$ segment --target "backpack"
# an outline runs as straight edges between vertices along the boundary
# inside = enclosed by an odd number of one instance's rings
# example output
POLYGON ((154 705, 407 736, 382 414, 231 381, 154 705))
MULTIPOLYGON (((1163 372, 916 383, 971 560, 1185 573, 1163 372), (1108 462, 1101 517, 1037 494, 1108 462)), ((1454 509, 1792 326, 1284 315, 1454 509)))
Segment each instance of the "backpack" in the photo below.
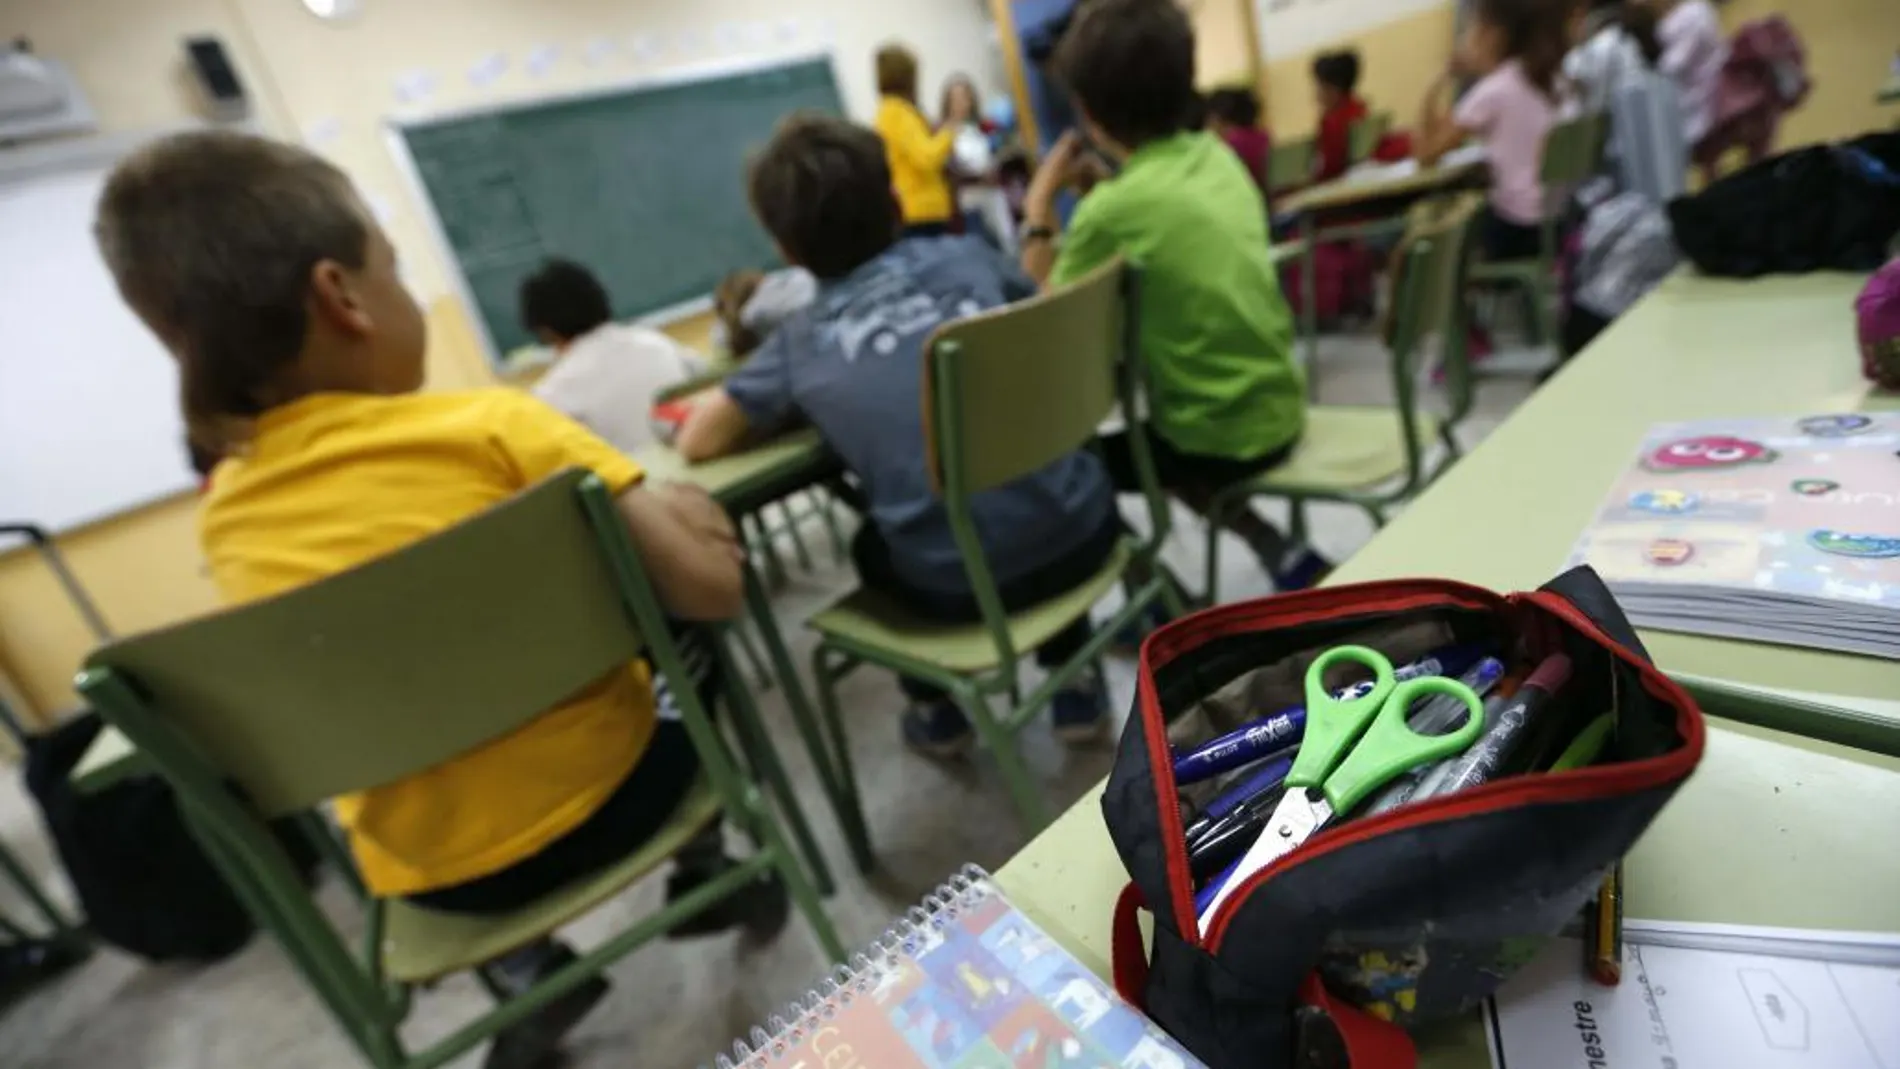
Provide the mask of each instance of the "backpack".
MULTIPOLYGON (((169 784, 154 776, 139 776, 89 794, 76 791, 68 777, 104 726, 96 713, 87 712, 42 735, 25 737, 24 784, 42 809, 42 817, 86 915, 89 929, 99 938, 150 961, 217 961, 242 949, 256 929, 253 920, 189 831, 169 784)), ((292 822, 280 820, 272 828, 308 884, 315 879, 319 855, 292 822)))
POLYGON ((1881 133, 1834 145, 1819 145, 1767 159, 1714 183, 1697 195, 1670 202, 1669 213, 1678 247, 1705 274, 1748 278, 1773 273, 1801 273, 1828 269, 1869 272, 1884 263, 1888 244, 1900 230, 1900 133, 1881 133))

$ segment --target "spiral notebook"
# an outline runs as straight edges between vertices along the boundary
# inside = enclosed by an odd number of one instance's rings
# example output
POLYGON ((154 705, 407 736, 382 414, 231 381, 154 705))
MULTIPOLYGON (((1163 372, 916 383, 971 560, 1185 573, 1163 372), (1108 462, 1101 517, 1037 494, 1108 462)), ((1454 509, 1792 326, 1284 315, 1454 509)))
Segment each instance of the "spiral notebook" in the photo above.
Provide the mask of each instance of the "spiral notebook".
POLYGON ((888 1069, 1197 1069, 1201 1064, 1006 901, 984 871, 968 866, 825 982, 717 1060, 717 1069, 823 1069, 840 1065, 888 1069))

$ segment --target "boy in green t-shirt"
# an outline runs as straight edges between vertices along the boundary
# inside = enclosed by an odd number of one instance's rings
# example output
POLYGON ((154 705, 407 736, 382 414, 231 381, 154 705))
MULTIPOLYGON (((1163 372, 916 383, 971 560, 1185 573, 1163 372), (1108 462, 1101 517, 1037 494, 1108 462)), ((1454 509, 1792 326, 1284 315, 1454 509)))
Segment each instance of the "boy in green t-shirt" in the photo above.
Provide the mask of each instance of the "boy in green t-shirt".
MULTIPOLYGON (((1081 6, 1055 53, 1054 72, 1070 93, 1088 141, 1119 163, 1119 172, 1083 197, 1058 243, 1056 200, 1075 170, 1085 144, 1075 130, 1064 135, 1041 165, 1025 198, 1025 272, 1044 286, 1062 286, 1119 254, 1142 267, 1140 338, 1150 378, 1149 438, 1162 484, 1200 512, 1222 487, 1283 463, 1298 441, 1305 419, 1305 379, 1292 358, 1293 324, 1270 254, 1266 206, 1246 167, 1216 136, 1182 127, 1194 99, 1194 35, 1186 14, 1171 0, 1093 0, 1081 6)), ((1317 583, 1330 566, 1307 547, 1294 544, 1248 509, 1229 524, 1246 540, 1282 591, 1317 583)), ((1103 439, 1104 455, 1119 488, 1136 488, 1125 433, 1103 439)))

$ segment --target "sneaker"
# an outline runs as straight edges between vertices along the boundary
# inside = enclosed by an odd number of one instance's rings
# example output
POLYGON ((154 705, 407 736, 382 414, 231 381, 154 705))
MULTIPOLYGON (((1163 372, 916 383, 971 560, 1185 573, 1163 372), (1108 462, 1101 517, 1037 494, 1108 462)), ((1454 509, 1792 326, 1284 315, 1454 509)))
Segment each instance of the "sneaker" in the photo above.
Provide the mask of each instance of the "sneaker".
POLYGON ((1281 593, 1308 589, 1322 583, 1334 568, 1334 564, 1310 548, 1303 548, 1290 555, 1289 560, 1272 576, 1276 590, 1281 593))
MULTIPOLYGON (((768 874, 739 892, 702 911, 667 933, 668 940, 683 940, 739 929, 750 939, 763 942, 774 938, 786 925, 790 910, 789 895, 776 874, 768 874)), ((737 862, 722 857, 716 864, 690 867, 680 866, 667 880, 666 899, 670 903, 689 894, 730 869, 737 862)))
POLYGON ((1053 697, 1051 703, 1051 715, 1054 734, 1066 744, 1079 746, 1097 743, 1105 737, 1110 721, 1105 696, 1098 686, 1088 685, 1061 689, 1053 697))
MULTIPOLYGON (((593 1007, 605 998, 610 986, 605 978, 597 976, 589 979, 524 1020, 497 1033, 483 1062, 484 1069, 547 1069, 563 1062, 560 1041, 593 1007)), ((577 959, 575 952, 563 943, 548 941, 513 953, 481 967, 494 985, 512 995, 521 994, 577 959)))
POLYGON ((900 726, 903 742, 914 750, 934 758, 950 758, 961 757, 969 752, 975 741, 974 731, 966 716, 954 703, 947 700, 929 702, 912 702, 902 715, 900 726))

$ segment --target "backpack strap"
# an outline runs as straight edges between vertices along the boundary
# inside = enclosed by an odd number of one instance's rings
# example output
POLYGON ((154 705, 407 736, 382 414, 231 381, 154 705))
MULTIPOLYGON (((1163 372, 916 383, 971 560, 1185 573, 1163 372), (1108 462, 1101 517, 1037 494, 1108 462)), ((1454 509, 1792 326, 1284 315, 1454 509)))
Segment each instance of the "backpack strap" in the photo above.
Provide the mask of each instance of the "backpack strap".
POLYGON ((1145 900, 1139 887, 1131 880, 1120 893, 1113 915, 1111 945, 1113 980, 1118 993, 1129 1004, 1145 1011, 1147 986, 1150 967, 1139 924, 1139 912, 1146 908, 1145 900))

